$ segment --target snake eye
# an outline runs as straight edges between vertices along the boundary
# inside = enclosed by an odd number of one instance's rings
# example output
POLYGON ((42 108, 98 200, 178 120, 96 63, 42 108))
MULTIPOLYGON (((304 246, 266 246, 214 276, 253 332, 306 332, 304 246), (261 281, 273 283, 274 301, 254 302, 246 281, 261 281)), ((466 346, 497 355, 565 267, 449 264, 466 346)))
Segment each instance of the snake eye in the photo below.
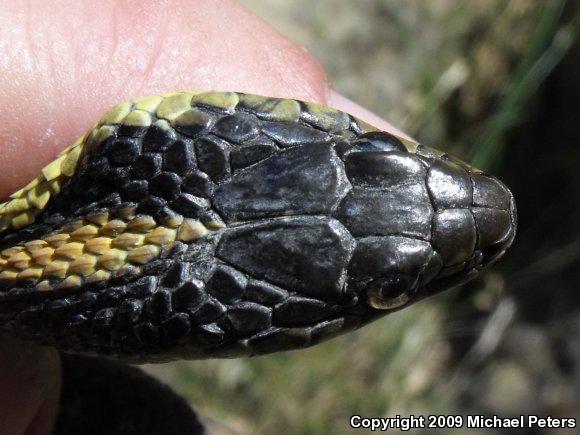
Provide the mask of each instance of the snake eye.
POLYGON ((367 296, 369 304, 374 308, 383 310, 397 308, 407 303, 410 299, 411 291, 414 287, 415 280, 405 275, 394 275, 392 276, 382 277, 374 280, 367 285, 367 296))

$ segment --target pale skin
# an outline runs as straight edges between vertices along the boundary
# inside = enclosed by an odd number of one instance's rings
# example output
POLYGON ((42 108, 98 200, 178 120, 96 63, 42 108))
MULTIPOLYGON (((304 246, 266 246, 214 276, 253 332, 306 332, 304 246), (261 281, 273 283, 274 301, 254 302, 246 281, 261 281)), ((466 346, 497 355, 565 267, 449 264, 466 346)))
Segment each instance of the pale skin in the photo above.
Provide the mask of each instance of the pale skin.
MULTIPOLYGON (((337 93, 331 88, 321 65, 303 49, 279 33, 262 20, 232 1, 217 0, 181 1, 108 0, 79 2, 31 0, 27 2, 0 2, 0 99, 3 115, 0 124, 0 199, 5 198, 38 174, 41 167, 52 160, 60 150, 71 144, 109 107, 128 98, 185 89, 229 90, 313 101, 346 111, 384 130, 401 134, 388 123, 337 93)), ((0 420, 4 435, 28 434, 41 435, 50 433, 57 412, 61 381, 60 361, 57 352, 4 337, 0 339, 0 420)))

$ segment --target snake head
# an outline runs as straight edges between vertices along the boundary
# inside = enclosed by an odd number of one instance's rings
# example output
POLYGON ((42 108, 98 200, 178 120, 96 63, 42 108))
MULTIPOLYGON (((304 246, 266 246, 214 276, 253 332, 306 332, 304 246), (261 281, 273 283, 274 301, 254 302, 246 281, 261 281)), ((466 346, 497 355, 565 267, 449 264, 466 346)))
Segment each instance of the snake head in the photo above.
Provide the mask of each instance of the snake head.
POLYGON ((309 346, 468 280, 502 255, 514 238, 516 223, 513 196, 501 182, 445 154, 379 131, 343 112, 309 103, 227 92, 192 93, 184 92, 138 99, 114 106, 89 132, 43 169, 41 175, 0 205, 0 329, 66 350, 112 355, 139 361, 252 355, 309 346))
POLYGON ((345 157, 346 172, 353 187, 339 208, 338 217, 357 238, 357 245, 349 265, 349 285, 351 290, 363 296, 369 306, 380 311, 398 309, 425 297, 467 281, 500 257, 512 243, 516 227, 516 213, 512 194, 500 181, 448 155, 421 145, 412 152, 398 139, 385 133, 364 134, 345 157))

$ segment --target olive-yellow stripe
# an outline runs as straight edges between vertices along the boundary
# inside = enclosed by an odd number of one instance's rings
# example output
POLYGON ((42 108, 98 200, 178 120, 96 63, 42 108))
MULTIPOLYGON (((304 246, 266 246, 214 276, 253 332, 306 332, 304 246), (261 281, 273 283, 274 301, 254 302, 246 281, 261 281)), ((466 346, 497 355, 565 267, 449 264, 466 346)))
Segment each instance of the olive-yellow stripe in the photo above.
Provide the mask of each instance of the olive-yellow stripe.
POLYGON ((177 241, 188 243, 205 236, 221 226, 216 224, 207 227, 198 220, 190 219, 172 219, 160 226, 150 215, 137 215, 126 221, 119 219, 109 219, 108 213, 99 212, 90 215, 83 219, 65 225, 57 231, 36 240, 29 241, 0 251, 0 280, 34 281, 39 289, 44 290, 82 284, 83 280, 87 282, 101 281, 110 278, 111 274, 125 267, 136 267, 147 263, 158 257, 163 250, 167 250, 177 241), (49 284, 49 280, 62 280, 59 285, 49 284))

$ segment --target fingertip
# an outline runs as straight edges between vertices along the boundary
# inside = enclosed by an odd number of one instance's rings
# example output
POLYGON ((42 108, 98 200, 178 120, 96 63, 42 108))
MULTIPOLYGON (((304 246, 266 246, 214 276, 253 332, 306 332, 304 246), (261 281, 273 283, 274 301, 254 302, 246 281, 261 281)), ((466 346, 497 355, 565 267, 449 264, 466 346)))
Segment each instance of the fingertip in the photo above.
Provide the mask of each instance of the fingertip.
POLYGON ((31 0, 27 6, 0 5, 0 18, 3 24, 0 30, 0 55, 6 62, 0 78, 0 103, 4 109, 3 121, 0 125, 0 143, 4 144, 0 151, 0 197, 5 197, 35 177, 42 166, 50 162, 60 150, 70 145, 80 136, 110 107, 124 100, 139 96, 190 89, 238 91, 326 103, 328 86, 325 72, 318 62, 302 48, 282 35, 264 21, 233 1, 189 1, 171 0, 150 2, 107 0, 96 2, 79 2, 31 0))

